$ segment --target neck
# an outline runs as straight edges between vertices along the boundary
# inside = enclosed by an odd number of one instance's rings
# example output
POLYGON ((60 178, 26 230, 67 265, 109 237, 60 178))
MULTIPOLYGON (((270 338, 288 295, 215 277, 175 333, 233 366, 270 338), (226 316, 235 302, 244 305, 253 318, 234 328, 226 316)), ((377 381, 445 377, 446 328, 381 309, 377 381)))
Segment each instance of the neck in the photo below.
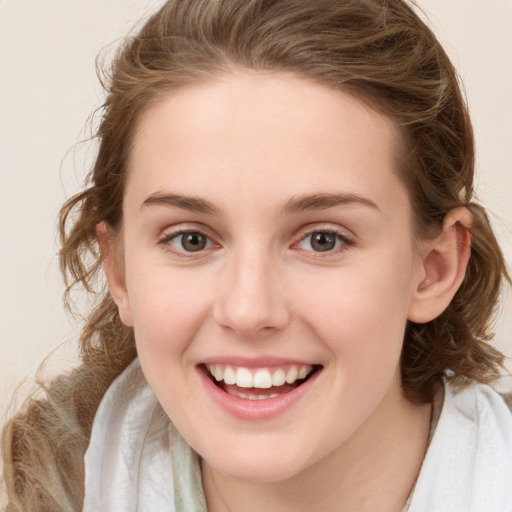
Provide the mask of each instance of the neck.
POLYGON ((415 405, 402 398, 390 411, 390 404, 384 404, 354 434, 327 456, 311 466, 287 479, 270 482, 253 482, 241 481, 222 474, 210 466, 206 461, 202 461, 203 482, 209 512, 254 512, 264 510, 271 512, 297 512, 315 510, 326 512, 400 512, 416 481, 426 450, 430 425, 431 408, 430 404, 415 405))

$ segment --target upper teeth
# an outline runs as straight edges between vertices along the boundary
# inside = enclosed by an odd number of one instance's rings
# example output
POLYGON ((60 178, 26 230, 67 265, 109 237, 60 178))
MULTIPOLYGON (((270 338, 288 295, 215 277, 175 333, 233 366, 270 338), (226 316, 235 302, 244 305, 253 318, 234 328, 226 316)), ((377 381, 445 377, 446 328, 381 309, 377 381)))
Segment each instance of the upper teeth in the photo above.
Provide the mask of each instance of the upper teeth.
POLYGON ((207 364, 206 367, 214 378, 218 381, 222 381, 226 384, 231 385, 236 385, 243 388, 252 388, 267 389, 273 386, 281 386, 286 383, 293 384, 298 380, 304 379, 314 368, 310 365, 297 366, 295 365, 290 366, 286 369, 282 368, 261 368, 256 370, 243 367, 236 367, 228 365, 214 364, 207 364))

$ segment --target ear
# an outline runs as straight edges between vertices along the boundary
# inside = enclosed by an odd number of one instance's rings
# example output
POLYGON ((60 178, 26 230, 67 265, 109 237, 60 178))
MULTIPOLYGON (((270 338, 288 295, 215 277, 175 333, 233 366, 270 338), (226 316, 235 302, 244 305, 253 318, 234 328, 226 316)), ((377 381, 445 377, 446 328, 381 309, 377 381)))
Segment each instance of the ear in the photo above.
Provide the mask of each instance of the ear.
POLYGON ((409 311, 408 319, 416 323, 426 323, 436 318, 447 308, 463 281, 470 256, 471 248, 471 237, 469 232, 472 222, 472 216, 467 208, 459 207, 449 212, 445 218, 441 233, 433 240, 426 241, 422 263, 424 276, 414 292, 409 311))
POLYGON ((96 227, 96 233, 102 257, 103 268, 106 276, 110 292, 117 306, 121 320, 126 326, 133 327, 133 322, 127 290, 125 278, 124 267, 117 245, 118 241, 115 236, 105 222, 101 222, 96 227))

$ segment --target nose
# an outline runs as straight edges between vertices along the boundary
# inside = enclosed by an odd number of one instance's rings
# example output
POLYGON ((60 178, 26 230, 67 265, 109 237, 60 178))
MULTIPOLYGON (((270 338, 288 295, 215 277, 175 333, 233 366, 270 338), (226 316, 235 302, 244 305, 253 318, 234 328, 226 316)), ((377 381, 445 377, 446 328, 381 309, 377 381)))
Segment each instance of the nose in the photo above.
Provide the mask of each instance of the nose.
POLYGON ((278 266, 273 264, 270 257, 266 258, 253 249, 244 254, 233 255, 232 261, 227 264, 226 272, 222 276, 214 311, 214 317, 218 324, 235 332, 241 339, 258 339, 269 335, 284 328, 288 324, 291 315, 285 296, 285 292, 278 266))

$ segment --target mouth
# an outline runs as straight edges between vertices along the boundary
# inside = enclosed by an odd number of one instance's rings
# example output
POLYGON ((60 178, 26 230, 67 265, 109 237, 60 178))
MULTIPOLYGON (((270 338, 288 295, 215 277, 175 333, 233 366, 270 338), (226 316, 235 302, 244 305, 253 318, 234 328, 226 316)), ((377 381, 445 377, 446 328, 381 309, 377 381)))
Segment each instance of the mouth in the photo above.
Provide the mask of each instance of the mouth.
POLYGON ((232 396, 247 400, 272 400, 280 397, 300 387, 321 369, 321 365, 297 364, 291 364, 253 368, 224 364, 202 364, 202 370, 217 388, 232 396))

